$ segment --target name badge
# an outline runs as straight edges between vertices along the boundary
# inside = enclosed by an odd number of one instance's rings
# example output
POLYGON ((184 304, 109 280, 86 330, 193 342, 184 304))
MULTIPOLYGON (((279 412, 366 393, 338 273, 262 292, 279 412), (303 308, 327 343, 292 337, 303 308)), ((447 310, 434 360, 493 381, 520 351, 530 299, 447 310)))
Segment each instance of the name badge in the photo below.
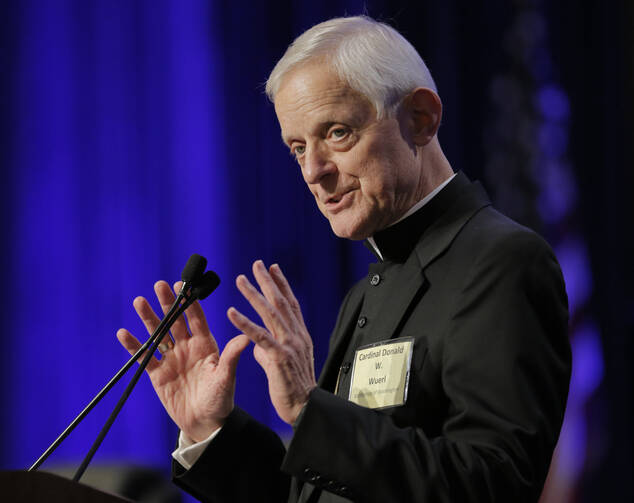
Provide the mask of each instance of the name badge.
POLYGON ((349 400, 359 405, 374 409, 378 409, 403 405, 406 401, 408 388, 411 360, 414 342, 413 336, 384 341, 361 347, 356 350, 352 370, 349 400))

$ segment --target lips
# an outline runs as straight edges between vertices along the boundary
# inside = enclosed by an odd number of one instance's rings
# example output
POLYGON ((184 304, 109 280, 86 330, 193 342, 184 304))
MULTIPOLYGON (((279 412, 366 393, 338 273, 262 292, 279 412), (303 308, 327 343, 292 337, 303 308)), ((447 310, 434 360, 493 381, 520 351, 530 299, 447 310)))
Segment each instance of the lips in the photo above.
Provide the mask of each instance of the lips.
POLYGON ((335 213, 348 206, 352 201, 353 197, 352 193, 354 189, 349 189, 329 197, 325 201, 324 205, 329 212, 335 213))

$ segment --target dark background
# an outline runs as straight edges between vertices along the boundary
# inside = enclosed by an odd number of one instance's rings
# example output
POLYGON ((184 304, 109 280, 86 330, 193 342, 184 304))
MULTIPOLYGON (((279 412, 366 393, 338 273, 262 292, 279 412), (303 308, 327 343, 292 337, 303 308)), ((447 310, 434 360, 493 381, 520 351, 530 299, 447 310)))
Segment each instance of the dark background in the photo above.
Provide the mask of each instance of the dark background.
MULTIPOLYGON (((127 357, 113 337, 120 325, 144 333, 130 306, 135 295, 152 296, 151 284, 158 278, 176 280, 186 259, 193 251, 206 255, 223 280, 220 290, 203 305, 221 345, 235 333, 223 315, 228 305, 244 306, 232 283, 257 258, 281 263, 296 291, 315 342, 318 365, 324 361, 328 336, 345 290, 364 273, 371 256, 360 244, 336 240, 315 207, 281 141, 273 109, 263 95, 263 82, 287 45, 305 29, 330 17, 365 13, 396 27, 420 52, 434 76, 445 108, 439 139, 454 168, 482 181, 501 210, 543 234, 551 242, 562 264, 571 305, 571 338, 575 359, 568 415, 544 501, 632 501, 632 338, 634 331, 633 153, 634 3, 626 1, 471 1, 369 2, 73 1, 0 1, 0 211, 4 237, 0 257, 4 278, 2 349, 1 467, 27 468, 127 357)), ((166 471, 176 432, 144 378, 94 462, 138 463, 166 471)), ((237 403, 284 435, 290 434, 270 405, 263 373, 247 351, 240 364, 237 403)), ((50 461, 51 465, 78 462, 113 403, 101 405, 50 461)))

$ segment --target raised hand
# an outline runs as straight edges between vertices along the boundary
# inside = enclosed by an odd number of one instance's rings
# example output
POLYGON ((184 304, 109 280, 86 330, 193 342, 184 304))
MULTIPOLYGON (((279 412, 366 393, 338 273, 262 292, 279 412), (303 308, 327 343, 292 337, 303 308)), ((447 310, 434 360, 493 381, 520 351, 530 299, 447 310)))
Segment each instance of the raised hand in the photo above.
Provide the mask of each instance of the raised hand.
POLYGON ((255 323, 232 307, 227 312, 229 320, 250 339, 255 343, 254 356, 267 375, 271 400, 279 416, 287 423, 293 424, 308 398, 309 393, 316 385, 312 341, 305 325, 299 304, 280 268, 276 263, 267 270, 262 261, 256 261, 253 265, 253 273, 261 291, 255 288, 244 275, 237 276, 236 283, 237 287, 262 319, 264 327, 255 323))
MULTIPOLYGON (((163 340, 165 350, 160 361, 153 356, 147 367, 147 372, 158 396, 170 416, 187 437, 195 442, 202 441, 222 425, 234 406, 235 376, 237 364, 241 353, 250 341, 244 334, 229 340, 221 355, 218 346, 209 329, 200 303, 196 302, 185 311, 191 334, 188 330, 186 320, 182 316, 172 325, 173 346, 167 335, 163 340)), ((160 321, 145 298, 137 297, 132 304, 150 334, 156 329, 160 321)), ((166 281, 160 281, 153 285, 163 312, 167 311, 176 298, 166 281)), ((121 329, 116 333, 120 343, 133 355, 142 344, 127 329, 121 329)), ((174 291, 180 290, 180 282, 174 286, 174 291)))

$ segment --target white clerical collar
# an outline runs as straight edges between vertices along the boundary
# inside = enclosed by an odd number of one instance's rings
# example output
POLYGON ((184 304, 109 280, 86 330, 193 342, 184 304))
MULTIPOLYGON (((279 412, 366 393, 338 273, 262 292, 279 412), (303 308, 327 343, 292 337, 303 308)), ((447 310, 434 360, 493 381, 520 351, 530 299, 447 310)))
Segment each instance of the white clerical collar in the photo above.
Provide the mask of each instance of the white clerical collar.
MULTIPOLYGON (((404 215, 394 222, 386 227, 390 227, 405 219, 417 211, 421 208, 426 204, 446 186, 456 175, 456 172, 448 178, 439 185, 422 199, 409 209, 404 215)), ((383 260, 383 256, 378 247, 373 237, 372 236, 367 238, 367 240, 381 260, 383 260)))

